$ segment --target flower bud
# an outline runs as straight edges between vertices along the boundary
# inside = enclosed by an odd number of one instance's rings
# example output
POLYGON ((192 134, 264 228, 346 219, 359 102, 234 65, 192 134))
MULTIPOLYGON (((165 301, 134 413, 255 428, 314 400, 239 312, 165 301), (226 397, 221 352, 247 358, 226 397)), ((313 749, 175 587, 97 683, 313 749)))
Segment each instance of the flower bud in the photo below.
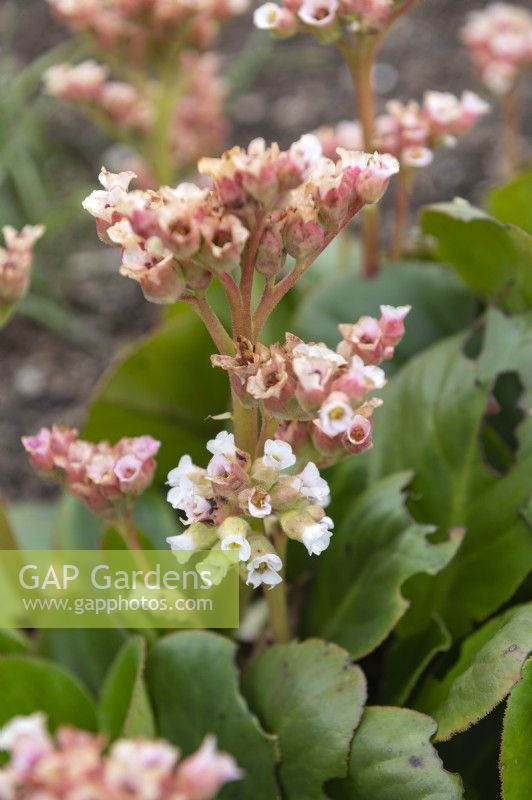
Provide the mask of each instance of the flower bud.
POLYGON ((282 238, 277 226, 273 226, 266 228, 261 237, 257 251, 255 262, 255 267, 260 273, 271 277, 276 275, 282 268, 284 264, 285 256, 282 238))
POLYGON ((236 762, 230 755, 217 751, 215 737, 207 736, 198 751, 182 761, 178 767, 176 785, 177 795, 181 795, 188 800, 210 800, 215 797, 225 784, 243 778, 243 773, 238 767, 236 762))
POLYGON ((166 539, 167 543, 170 544, 171 550, 176 552, 183 551, 208 550, 217 541, 217 536, 213 528, 202 523, 198 522, 193 524, 182 534, 171 536, 166 539))

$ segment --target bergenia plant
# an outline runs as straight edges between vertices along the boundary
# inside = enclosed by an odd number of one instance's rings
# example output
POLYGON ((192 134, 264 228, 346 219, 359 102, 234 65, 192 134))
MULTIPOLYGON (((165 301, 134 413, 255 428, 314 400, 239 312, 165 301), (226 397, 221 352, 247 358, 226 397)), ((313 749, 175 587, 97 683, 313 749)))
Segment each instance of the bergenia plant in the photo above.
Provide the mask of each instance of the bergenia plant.
MULTIPOLYGON (((367 316, 340 326, 341 339, 335 351, 320 343, 307 343, 287 332, 285 342, 265 346, 260 335, 274 309, 322 251, 359 211, 379 200, 399 166, 395 157, 340 149, 338 161, 323 157, 320 143, 314 135, 305 135, 286 151, 257 139, 245 150, 235 147, 218 159, 202 158, 198 170, 212 180, 211 190, 184 183, 174 189, 163 186, 157 192, 128 189, 133 173, 114 175, 104 169, 99 177, 104 188, 93 192, 83 203, 96 220, 101 239, 121 249, 121 273, 139 283, 147 300, 167 304, 181 300, 191 305, 203 320, 219 352, 212 357, 213 365, 226 371, 231 385, 233 433, 225 431, 206 445, 212 457, 205 469, 195 466, 186 454, 169 476, 169 500, 188 530, 168 540, 174 549, 237 548, 244 578, 251 587, 267 586, 276 638, 283 641, 289 636, 282 583, 283 560, 288 537, 302 542, 310 554, 320 554, 329 544, 334 522, 325 514, 330 492, 318 469, 371 447, 374 410, 381 404, 373 392, 383 387, 386 379, 378 364, 391 357, 402 336, 409 307, 382 306, 380 319, 367 316), (208 302, 206 290, 214 278, 224 287, 232 321, 227 329, 208 302)), ((120 476, 110 460, 108 465, 120 487, 120 476)))
POLYGON ((480 79, 493 95, 500 100, 504 121, 504 135, 503 152, 505 159, 504 169, 507 177, 513 177, 520 165, 521 158, 520 101, 520 92, 519 87, 521 75, 532 65, 532 14, 530 10, 523 7, 498 2, 490 4, 484 9, 472 12, 461 33, 462 40, 467 47, 480 79))
POLYGON ((11 315, 17 303, 24 297, 30 284, 34 245, 42 236, 44 232, 44 227, 39 225, 35 226, 27 225, 19 232, 10 226, 5 226, 2 231, 4 238, 5 246, 0 248, 0 328, 5 324, 11 315))
MULTIPOLYGON (((358 120, 342 122, 337 128, 326 127, 317 132, 328 155, 339 146, 370 151, 375 149, 393 154, 400 159, 402 169, 397 185, 396 217, 391 252, 395 260, 401 255, 409 209, 412 179, 415 170, 427 166, 432 160, 432 152, 437 145, 444 144, 448 146, 471 128, 479 117, 487 112, 489 105, 472 92, 465 92, 460 99, 449 93, 427 92, 421 106, 417 102, 394 100, 387 103, 386 114, 378 116, 372 76, 377 54, 383 39, 395 22, 415 4, 416 0, 290 0, 285 0, 283 7, 269 1, 255 10, 254 17, 255 26, 282 38, 299 33, 313 34, 321 43, 337 46, 348 65, 356 98, 358 120)), ((368 278, 379 272, 381 228, 377 208, 373 206, 363 211, 364 272, 368 278)))
POLYGON ((162 0, 75 2, 68 0, 48 0, 55 15, 78 37, 81 46, 93 52, 95 57, 76 64, 61 63, 49 68, 44 75, 44 84, 48 93, 77 106, 114 141, 128 145, 132 151, 128 157, 148 186, 169 181, 188 172, 203 153, 220 152, 226 132, 222 108, 226 90, 216 55, 210 51, 216 41, 222 23, 247 9, 247 0, 215 0, 197 5, 177 0, 170 2, 162 0))

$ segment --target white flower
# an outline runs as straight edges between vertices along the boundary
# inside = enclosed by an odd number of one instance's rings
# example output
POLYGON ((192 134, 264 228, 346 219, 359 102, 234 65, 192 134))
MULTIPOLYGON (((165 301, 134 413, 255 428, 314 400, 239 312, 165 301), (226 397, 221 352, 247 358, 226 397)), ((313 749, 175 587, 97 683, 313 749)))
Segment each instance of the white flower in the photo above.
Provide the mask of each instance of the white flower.
POLYGON ((308 25, 316 27, 323 27, 331 24, 335 21, 336 15, 339 5, 337 0, 305 0, 297 13, 302 22, 308 25))
POLYGON ((402 149, 400 156, 400 160, 403 165, 413 168, 422 168, 427 166, 432 162, 434 157, 432 152, 429 148, 421 146, 410 146, 402 149))
POLYGON ((0 749, 9 753, 19 740, 25 738, 32 738, 39 739, 48 736, 46 728, 46 716, 41 712, 37 712, 27 716, 14 716, 5 726, 0 729, 0 749))
POLYGON ((326 480, 322 478, 317 467, 313 462, 309 462, 297 477, 298 481, 298 491, 307 499, 316 501, 320 505, 324 507, 330 502, 330 491, 329 486, 326 480))
POLYGON ((250 515, 256 518, 263 518, 268 516, 272 513, 271 496, 261 489, 257 488, 252 491, 248 501, 248 510, 250 515))
POLYGON ((344 395, 334 394, 324 403, 320 409, 319 416, 319 425, 322 431, 328 436, 333 438, 344 432, 349 428, 351 420, 353 416, 353 411, 347 399, 344 395))
POLYGON ((322 156, 322 147, 318 138, 313 134, 305 134, 290 146, 290 156, 302 167, 305 172, 312 168, 322 156))
POLYGON ((222 431, 212 440, 208 441, 206 449, 214 455, 222 455, 229 458, 235 456, 236 452, 235 435, 226 431, 222 431))
POLYGON ((187 525, 202 520, 208 516, 212 509, 211 504, 208 499, 198 494, 189 494, 182 501, 181 507, 187 515, 185 520, 180 520, 187 525))
POLYGON ((182 503, 186 496, 192 493, 196 490, 196 486, 190 479, 190 475, 197 469, 193 463, 190 455, 184 455, 181 458, 177 467, 170 471, 167 478, 167 484, 172 487, 167 494, 167 500, 173 508, 180 508, 182 503))
POLYGON ((332 529, 335 525, 330 517, 324 517, 321 521, 305 527, 301 535, 301 540, 307 549, 309 555, 319 555, 326 550, 329 545, 332 535, 332 529))
POLYGON ((196 542, 194 536, 190 533, 185 533, 169 537, 166 540, 170 546, 172 551, 192 551, 196 549, 196 542))
POLYGON ((258 588, 262 584, 273 587, 282 582, 282 577, 278 574, 282 568, 282 562, 280 557, 274 553, 267 553, 253 558, 247 565, 248 576, 246 582, 254 588, 258 588))
POLYGON ((104 186, 104 190, 97 190, 92 192, 82 203, 83 208, 96 218, 111 223, 116 209, 120 206, 128 201, 128 188, 131 181, 138 176, 133 172, 124 172, 116 174, 110 172, 103 167, 99 176, 100 183, 104 186))
POLYGON ((263 30, 275 30, 278 26, 282 18, 282 8, 273 2, 267 2, 256 9, 253 14, 253 21, 256 28, 263 30))
POLYGON ((239 560, 244 562, 248 561, 251 555, 251 547, 246 537, 240 534, 231 534, 224 537, 221 542, 221 549, 224 551, 238 551, 239 560))
POLYGON ((291 445, 287 442, 269 439, 265 442, 263 462, 265 466, 278 470, 282 470, 292 467, 296 462, 296 457, 292 450, 291 445))

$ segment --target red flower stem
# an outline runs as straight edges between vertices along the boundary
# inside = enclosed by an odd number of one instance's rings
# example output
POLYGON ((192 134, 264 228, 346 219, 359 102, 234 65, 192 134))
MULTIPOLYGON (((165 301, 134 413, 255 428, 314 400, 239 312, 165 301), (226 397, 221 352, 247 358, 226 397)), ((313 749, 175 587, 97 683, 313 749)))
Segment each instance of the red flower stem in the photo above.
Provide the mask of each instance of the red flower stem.
POLYGON ((196 294, 190 301, 205 325, 212 339, 220 353, 231 355, 234 351, 234 345, 232 340, 218 317, 203 294, 196 294))
POLYGON ((409 211, 412 187, 412 172, 410 169, 403 167, 398 177, 396 188, 394 228, 391 248, 390 251, 390 258, 393 262, 399 260, 402 254, 404 246, 405 233, 408 222, 409 211))

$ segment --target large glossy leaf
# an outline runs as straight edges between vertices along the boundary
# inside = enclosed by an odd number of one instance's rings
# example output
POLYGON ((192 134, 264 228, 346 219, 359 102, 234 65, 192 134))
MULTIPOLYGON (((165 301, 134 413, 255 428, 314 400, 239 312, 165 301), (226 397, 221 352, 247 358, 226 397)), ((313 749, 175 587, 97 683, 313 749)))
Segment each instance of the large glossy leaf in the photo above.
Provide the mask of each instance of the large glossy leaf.
POLYGON ((501 775, 504 800, 519 800, 526 797, 532 797, 532 738, 530 734, 532 727, 532 660, 529 660, 523 670, 522 679, 514 688, 508 700, 504 721, 501 756, 501 775))
POLYGON ((221 796, 237 800, 273 800, 279 797, 275 776, 276 749, 275 740, 262 731, 257 720, 250 712, 239 690, 238 675, 234 661, 235 645, 227 639, 212 633, 195 631, 173 634, 162 639, 154 648, 148 660, 146 679, 160 735, 177 744, 186 755, 196 749, 208 733, 216 734, 220 748, 233 754, 246 773, 245 779, 227 786, 221 796))
POLYGON ((7 656, 0 660, 0 725, 17 715, 25 715, 42 710, 47 716, 52 730, 63 724, 70 724, 89 730, 97 730, 96 710, 93 703, 83 687, 65 670, 51 663, 23 656, 7 656))
POLYGON ((146 691, 143 676, 146 658, 146 642, 141 636, 130 639, 119 652, 109 671, 102 689, 99 708, 100 728, 107 733, 110 741, 122 736, 130 737, 154 735, 154 721, 146 691))
POLYGON ((281 755, 279 774, 284 796, 293 800, 322 800, 325 796, 322 786, 326 781, 346 774, 349 748, 353 733, 360 720, 366 698, 366 681, 360 669, 352 663, 348 653, 335 645, 319 640, 310 640, 272 647, 257 658, 244 676, 243 689, 250 705, 256 712, 266 730, 278 736, 281 755))
POLYGON ((45 629, 41 631, 37 650, 40 655, 65 667, 79 679, 96 698, 99 693, 105 676, 115 656, 128 637, 127 633, 120 629, 102 629, 74 628, 72 629, 45 629))
POLYGON ((404 489, 411 479, 411 473, 397 473, 373 484, 363 493, 354 498, 347 513, 339 522, 330 547, 320 558, 319 567, 306 605, 305 632, 322 635, 337 642, 350 651, 354 658, 359 658, 375 649, 386 637, 406 611, 409 602, 401 594, 401 587, 407 579, 420 572, 434 574, 444 568, 455 553, 461 541, 461 532, 453 530, 448 540, 435 544, 428 539, 432 526, 416 524, 405 507, 404 489))
POLYGON ((506 184, 492 190, 488 197, 488 210, 500 221, 517 225, 532 235, 532 170, 529 170, 506 184))
POLYGON ((349 777, 334 796, 340 800, 460 800, 463 796, 460 778, 444 769, 438 754, 429 741, 436 730, 436 723, 429 717, 408 709, 388 707, 367 707, 360 725, 355 734, 350 758, 349 777))
POLYGON ((450 264, 473 291, 494 301, 503 308, 518 311, 532 307, 532 237, 521 228, 503 223, 461 199, 450 203, 443 203, 427 207, 422 214, 422 228, 425 233, 435 237, 437 243, 436 254, 439 259, 450 264))
POLYGON ((436 741, 443 741, 468 728, 484 717, 504 699, 521 677, 522 668, 532 649, 532 603, 513 609, 487 623, 463 642, 458 660, 441 681, 433 679, 427 680, 416 702, 418 708, 434 717, 438 724, 436 741))
POLYGON ((419 356, 403 369, 384 392, 385 404, 379 411, 375 427, 375 446, 370 457, 370 474, 373 480, 402 469, 413 470, 411 509, 419 521, 433 523, 446 530, 464 526, 466 533, 461 549, 445 570, 434 578, 420 577, 409 583, 408 594, 413 606, 399 629, 402 636, 411 636, 426 627, 428 619, 437 613, 454 636, 462 635, 494 612, 513 594, 532 566, 532 539, 530 527, 522 513, 529 503, 531 491, 530 476, 532 465, 532 417, 527 416, 517 430, 518 446, 513 465, 500 476, 486 465, 480 446, 480 434, 493 382, 499 373, 516 370, 526 388, 532 384, 532 315, 508 319, 496 310, 487 317, 483 349, 479 358, 468 358, 463 351, 467 337, 457 336, 443 342, 419 356))
POLYGON ((191 310, 185 307, 179 314, 138 344, 128 349, 97 389, 91 404, 84 434, 90 440, 108 439, 116 440, 122 436, 149 434, 160 440, 162 445, 158 458, 159 476, 163 478, 185 452, 202 462, 205 460, 205 442, 218 427, 206 417, 226 411, 227 404, 227 380, 224 373, 211 367, 209 355, 214 352, 214 345, 191 310))
POLYGON ((303 298, 293 322, 294 332, 309 340, 322 341, 335 347, 339 340, 338 323, 343 322, 354 322, 360 315, 379 314, 380 304, 400 305, 411 304, 412 310, 408 317, 405 337, 388 369, 393 369, 439 339, 463 329, 474 317, 475 301, 472 295, 452 274, 448 269, 436 264, 407 262, 385 267, 378 278, 368 281, 351 270, 335 271, 327 278, 317 283, 303 298))

